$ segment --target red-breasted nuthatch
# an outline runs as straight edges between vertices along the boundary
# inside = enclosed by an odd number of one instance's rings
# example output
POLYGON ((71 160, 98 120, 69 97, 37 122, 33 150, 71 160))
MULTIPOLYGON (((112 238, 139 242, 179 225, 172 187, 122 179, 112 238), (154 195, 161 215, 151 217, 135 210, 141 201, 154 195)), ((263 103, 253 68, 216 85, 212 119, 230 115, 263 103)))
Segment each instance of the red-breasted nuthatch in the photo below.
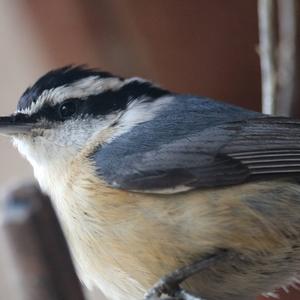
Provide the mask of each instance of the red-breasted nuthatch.
POLYGON ((117 300, 141 299, 145 293, 160 277, 180 267, 191 265, 196 261, 203 262, 203 267, 183 284, 186 289, 208 300, 241 300, 254 299, 257 294, 272 292, 277 287, 286 287, 296 282, 300 266, 300 187, 298 179, 300 175, 300 121, 289 118, 269 116, 205 98, 172 93, 139 78, 124 79, 104 72, 77 67, 67 67, 47 73, 23 94, 13 115, 0 118, 0 133, 12 137, 15 145, 33 166, 35 176, 44 192, 50 195, 69 244, 79 276, 87 286, 98 286, 109 298, 117 300))

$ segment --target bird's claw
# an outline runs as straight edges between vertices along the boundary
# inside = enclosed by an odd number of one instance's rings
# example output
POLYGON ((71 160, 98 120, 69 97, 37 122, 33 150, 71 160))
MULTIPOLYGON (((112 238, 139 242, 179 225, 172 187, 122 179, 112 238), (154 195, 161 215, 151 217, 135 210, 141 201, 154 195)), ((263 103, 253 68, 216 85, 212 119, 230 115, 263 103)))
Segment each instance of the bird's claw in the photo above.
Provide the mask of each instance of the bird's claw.
POLYGON ((156 283, 144 296, 144 300, 206 300, 202 298, 200 298, 189 293, 183 289, 177 284, 171 285, 167 283, 168 282, 163 279, 162 279, 156 283))
POLYGON ((215 263, 220 260, 224 259, 224 257, 228 256, 228 252, 225 250, 220 251, 206 257, 199 261, 197 261, 190 265, 182 267, 166 275, 159 280, 144 296, 144 300, 206 300, 199 297, 191 294, 186 291, 179 286, 185 280, 191 276, 208 268, 215 263))

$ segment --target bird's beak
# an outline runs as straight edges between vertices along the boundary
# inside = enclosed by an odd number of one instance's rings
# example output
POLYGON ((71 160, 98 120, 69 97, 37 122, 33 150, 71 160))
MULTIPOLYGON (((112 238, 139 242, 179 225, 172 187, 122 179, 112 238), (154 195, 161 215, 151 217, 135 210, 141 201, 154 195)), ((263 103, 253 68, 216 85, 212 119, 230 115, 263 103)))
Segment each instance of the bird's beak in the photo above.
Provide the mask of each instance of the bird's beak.
POLYGON ((11 136, 19 134, 25 134, 29 132, 33 128, 34 122, 33 122, 28 118, 18 114, 16 115, 1 117, 0 118, 0 135, 9 136, 11 136))

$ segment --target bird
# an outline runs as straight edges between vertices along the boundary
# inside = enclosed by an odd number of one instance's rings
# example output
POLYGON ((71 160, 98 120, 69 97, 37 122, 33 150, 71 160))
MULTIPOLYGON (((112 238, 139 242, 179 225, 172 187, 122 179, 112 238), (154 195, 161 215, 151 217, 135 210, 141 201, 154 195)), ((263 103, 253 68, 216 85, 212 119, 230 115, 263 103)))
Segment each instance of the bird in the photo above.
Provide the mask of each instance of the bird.
POLYGON ((287 290, 299 282, 300 258, 300 121, 294 118, 267 115, 205 97, 176 93, 138 77, 125 78, 84 66, 72 65, 53 70, 40 77, 20 98, 15 112, 0 119, 0 134, 11 138, 14 145, 33 167, 35 177, 44 193, 49 195, 67 240, 79 278, 89 288, 100 288, 109 300, 151 299, 153 290, 158 298, 221 300, 251 300, 260 294, 275 296, 278 288, 282 287, 287 290), (166 281, 175 273, 183 278, 182 282, 166 281), (196 265, 197 271, 183 274, 188 268, 196 265), (173 295, 167 283, 174 283, 176 290, 173 295))

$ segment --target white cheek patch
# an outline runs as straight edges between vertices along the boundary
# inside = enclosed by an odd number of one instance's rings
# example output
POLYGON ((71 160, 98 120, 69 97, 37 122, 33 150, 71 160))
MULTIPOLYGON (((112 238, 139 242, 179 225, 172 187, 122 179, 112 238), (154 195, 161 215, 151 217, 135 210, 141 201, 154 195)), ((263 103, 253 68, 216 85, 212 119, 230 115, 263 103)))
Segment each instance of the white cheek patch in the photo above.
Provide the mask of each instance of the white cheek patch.
POLYGON ((50 166, 55 161, 59 161, 62 166, 64 164, 85 146, 89 138, 96 132, 100 132, 107 125, 106 120, 96 119, 91 118, 84 121, 80 119, 72 120, 67 121, 52 128, 44 129, 41 135, 34 136, 34 131, 31 136, 25 137, 14 137, 14 144, 22 155, 34 166, 50 166))

